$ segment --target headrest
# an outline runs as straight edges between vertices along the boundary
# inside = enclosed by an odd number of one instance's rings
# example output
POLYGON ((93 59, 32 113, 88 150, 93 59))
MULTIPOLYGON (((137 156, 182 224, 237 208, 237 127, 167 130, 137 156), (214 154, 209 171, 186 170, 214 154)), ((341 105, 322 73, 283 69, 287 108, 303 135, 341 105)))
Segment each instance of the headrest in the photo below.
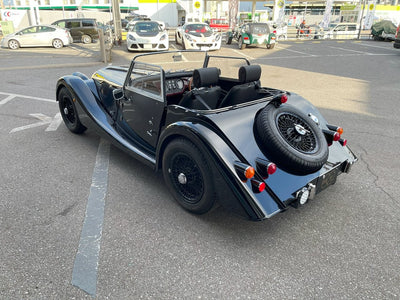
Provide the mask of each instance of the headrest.
POLYGON ((242 83, 246 83, 259 80, 261 75, 261 69, 260 65, 248 65, 244 66, 241 66, 239 70, 239 81, 242 83))
POLYGON ((211 67, 207 68, 203 68, 194 70, 193 75, 193 85, 197 88, 204 87, 208 87, 212 85, 216 85, 218 83, 219 77, 219 69, 215 67, 211 67))

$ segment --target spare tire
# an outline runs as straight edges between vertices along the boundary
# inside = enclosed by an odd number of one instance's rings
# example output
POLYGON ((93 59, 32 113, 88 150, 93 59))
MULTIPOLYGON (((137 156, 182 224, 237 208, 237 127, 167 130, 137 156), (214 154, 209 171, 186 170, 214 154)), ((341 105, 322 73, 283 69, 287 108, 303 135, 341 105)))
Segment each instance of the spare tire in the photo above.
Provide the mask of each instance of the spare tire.
POLYGON ((328 147, 324 134, 314 121, 296 108, 287 104, 277 107, 273 104, 269 104, 259 112, 255 120, 255 136, 257 143, 263 154, 280 168, 285 171, 297 175, 306 175, 318 171, 326 163, 329 154, 328 147))

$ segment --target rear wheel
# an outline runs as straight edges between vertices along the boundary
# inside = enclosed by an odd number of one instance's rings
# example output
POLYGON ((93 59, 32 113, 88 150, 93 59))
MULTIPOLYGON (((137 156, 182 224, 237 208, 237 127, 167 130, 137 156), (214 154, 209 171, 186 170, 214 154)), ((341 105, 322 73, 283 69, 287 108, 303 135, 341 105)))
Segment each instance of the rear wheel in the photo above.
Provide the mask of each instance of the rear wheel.
POLYGON ((79 119, 76 107, 72 96, 70 91, 64 86, 59 92, 57 98, 59 105, 59 109, 64 122, 66 126, 71 132, 79 134, 82 133, 86 130, 86 127, 82 125, 79 119))
POLYGON ((64 46, 62 41, 59 39, 54 39, 52 43, 52 45, 54 48, 59 49, 63 47, 64 46))
POLYGON ((232 36, 228 36, 226 40, 226 44, 229 45, 232 43, 232 38, 233 40, 232 36))
POLYGON ((18 41, 16 40, 10 40, 8 43, 8 45, 9 49, 14 50, 18 49, 20 46, 18 41))
POLYGON ((273 49, 275 45, 276 44, 268 44, 266 45, 267 49, 273 49))
POLYGON ((171 142, 167 147, 163 156, 163 173, 164 179, 170 191, 181 206, 192 213, 199 214, 204 214, 212 209, 216 201, 216 195, 213 178, 211 171, 211 167, 204 155, 192 142, 186 139, 180 138, 171 142))
POLYGON ((82 41, 84 44, 88 44, 92 42, 92 38, 88 35, 83 35, 82 37, 82 41))

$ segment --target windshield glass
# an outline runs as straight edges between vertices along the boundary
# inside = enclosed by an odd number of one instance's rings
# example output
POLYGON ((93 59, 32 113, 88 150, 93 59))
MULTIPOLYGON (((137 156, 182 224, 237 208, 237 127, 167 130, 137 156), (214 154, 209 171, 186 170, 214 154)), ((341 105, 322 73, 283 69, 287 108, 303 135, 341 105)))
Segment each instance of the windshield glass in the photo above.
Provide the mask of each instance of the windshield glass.
MULTIPOLYGON (((202 51, 192 51, 189 50, 185 51, 172 51, 161 53, 154 53, 139 55, 134 58, 134 62, 142 62, 159 66, 165 71, 166 75, 176 72, 186 72, 191 73, 196 69, 202 68, 206 57, 206 52, 202 51)), ((208 67, 217 67, 220 71, 220 76, 230 78, 238 79, 238 71, 240 66, 248 64, 247 63, 246 59, 242 57, 223 57, 210 55, 208 62, 208 67)))
POLYGON ((265 34, 269 33, 269 28, 267 24, 254 24, 250 26, 250 31, 255 34, 265 34))
POLYGON ((159 24, 156 22, 139 22, 135 24, 130 26, 129 27, 129 31, 133 31, 140 35, 157 34, 160 30, 159 24))
POLYGON ((185 26, 185 33, 188 33, 195 36, 211 36, 213 33, 212 29, 206 24, 198 23, 200 24, 189 24, 185 26))

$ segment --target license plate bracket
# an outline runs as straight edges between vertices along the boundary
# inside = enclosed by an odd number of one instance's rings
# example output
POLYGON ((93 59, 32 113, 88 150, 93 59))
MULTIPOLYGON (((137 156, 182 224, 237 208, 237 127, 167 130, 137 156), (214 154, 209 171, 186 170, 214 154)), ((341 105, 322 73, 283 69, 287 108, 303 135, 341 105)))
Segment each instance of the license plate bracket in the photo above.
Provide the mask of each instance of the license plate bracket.
POLYGON ((337 166, 331 170, 325 173, 318 178, 317 185, 317 192, 319 192, 332 185, 336 183, 337 177, 339 174, 340 169, 339 166, 341 165, 337 166))

